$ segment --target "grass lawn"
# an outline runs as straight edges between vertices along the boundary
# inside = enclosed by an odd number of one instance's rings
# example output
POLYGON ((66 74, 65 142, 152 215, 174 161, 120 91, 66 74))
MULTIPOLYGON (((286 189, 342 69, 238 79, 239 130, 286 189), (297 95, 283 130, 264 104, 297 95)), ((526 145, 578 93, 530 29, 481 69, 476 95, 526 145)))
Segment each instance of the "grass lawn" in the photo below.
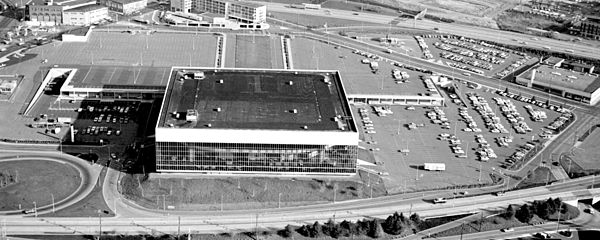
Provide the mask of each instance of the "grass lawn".
POLYGON ((56 202, 65 198, 74 192, 81 183, 81 179, 77 170, 69 165, 63 164, 57 162, 40 160, 20 160, 14 161, 0 162, 0 171, 4 175, 11 175, 15 177, 16 183, 9 184, 0 189, 0 211, 18 210, 20 204, 22 209, 28 209, 32 208, 35 201, 38 207, 52 204, 52 194, 56 202))
POLYGON ((358 177, 363 177, 362 173, 355 178, 347 180, 343 179, 337 181, 328 179, 299 179, 289 178, 279 179, 275 178, 227 177, 217 177, 188 179, 152 178, 144 180, 141 175, 125 175, 122 180, 122 193, 128 198, 147 208, 163 209, 164 205, 173 206, 178 210, 192 209, 199 210, 220 210, 222 201, 222 209, 277 208, 279 197, 281 197, 281 207, 303 205, 328 202, 332 202, 335 194, 336 201, 365 198, 370 198, 372 188, 372 196, 377 197, 386 194, 385 186, 378 176, 371 174, 364 176, 371 177, 371 186, 367 186, 369 182, 366 178, 361 181, 358 177))
POLYGON ((518 184, 516 188, 525 188, 539 186, 547 184, 545 183, 550 183, 556 180, 556 179, 551 173, 550 169, 546 167, 538 167, 531 173, 522 181, 518 184))
MULTIPOLYGON (((96 184, 94 188, 90 194, 80 201, 66 208, 53 213, 46 214, 41 216, 48 217, 98 217, 99 213, 99 209, 102 217, 110 217, 115 216, 114 214, 106 204, 103 197, 102 193, 102 189, 101 185, 96 184)), ((100 176, 99 182, 104 182, 105 171, 104 169, 100 176)))
POLYGON ((600 157, 600 152, 594 150, 600 142, 600 129, 595 128, 595 130, 591 131, 589 135, 585 138, 581 144, 565 157, 566 161, 566 168, 564 169, 568 171, 568 167, 569 162, 568 158, 571 158, 574 162, 571 171, 574 172, 578 172, 582 171, 587 172, 591 172, 600 170, 600 161, 596 160, 600 157))
MULTIPOLYGON (((486 231, 497 230, 506 228, 525 226, 530 225, 527 223, 523 223, 518 220, 514 218, 510 219, 506 219, 501 216, 491 216, 481 220, 481 219, 466 223, 460 226, 453 228, 440 232, 431 235, 432 238, 460 235, 461 233, 465 234, 474 233, 482 231, 486 231)), ((540 222, 541 220, 535 215, 531 222, 540 222)))
MULTIPOLYGON (((521 222, 515 218, 507 219, 502 216, 502 214, 497 215, 492 216, 482 219, 480 219, 470 222, 458 227, 450 229, 431 235, 434 238, 440 237, 460 235, 461 233, 465 234, 474 233, 482 231, 486 231, 499 230, 505 228, 509 228, 525 226, 542 222, 546 222, 546 220, 541 219, 535 214, 528 224, 521 222)), ((579 210, 575 207, 562 203, 567 207, 567 212, 560 215, 561 221, 569 220, 575 218, 579 215, 579 210)), ((554 220, 558 219, 558 212, 549 216, 549 219, 554 220)), ((520 206, 513 205, 514 209, 518 209, 520 206)))

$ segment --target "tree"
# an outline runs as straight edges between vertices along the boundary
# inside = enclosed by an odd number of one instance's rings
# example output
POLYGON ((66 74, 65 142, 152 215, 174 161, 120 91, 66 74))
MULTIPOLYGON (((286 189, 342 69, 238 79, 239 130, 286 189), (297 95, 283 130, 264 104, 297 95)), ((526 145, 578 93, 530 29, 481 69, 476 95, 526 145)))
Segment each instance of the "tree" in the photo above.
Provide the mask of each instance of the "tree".
POLYGON ((394 213, 394 214, 387 217, 383 224, 383 228, 386 232, 390 234, 397 235, 401 233, 404 227, 403 224, 403 220, 402 222, 403 217, 397 212, 394 213))
POLYGON ((382 237, 384 233, 381 225, 377 219, 374 219, 369 222, 369 229, 368 236, 372 237, 373 238, 377 238, 382 237))
POLYGON ((334 238, 338 238, 339 237, 341 233, 339 224, 335 223, 334 221, 330 219, 325 225, 323 228, 323 233, 326 235, 328 235, 334 238))
POLYGON ((292 236, 295 229, 294 227, 288 224, 285 228, 279 231, 278 233, 281 237, 288 238, 292 236))
POLYGON ((409 218, 413 223, 415 225, 417 225, 421 224, 421 220, 419 215, 417 213, 413 213, 409 218))
POLYGON ((369 234, 370 226, 370 221, 366 219, 361 220, 363 221, 357 221, 356 235, 367 235, 368 232, 369 234))
POLYGON ((321 224, 317 221, 315 221, 315 222, 310 229, 309 234, 309 236, 314 238, 316 237, 320 237, 322 234, 322 228, 321 224))
POLYGON ((510 219, 514 217, 515 215, 515 211, 513 207, 511 206, 513 205, 509 205, 506 210, 504 216, 506 219, 510 219))
POLYGON ((340 223, 340 226, 343 237, 344 236, 356 235, 357 232, 356 229, 357 224, 355 224, 352 222, 345 220, 340 223))
POLYGON ((307 237, 310 236, 310 229, 308 225, 303 225, 296 231, 300 234, 307 237))
POLYGON ((530 210, 528 205, 526 204, 524 204, 516 211, 515 216, 518 220, 522 222, 527 223, 530 221, 533 216, 533 214, 530 210))

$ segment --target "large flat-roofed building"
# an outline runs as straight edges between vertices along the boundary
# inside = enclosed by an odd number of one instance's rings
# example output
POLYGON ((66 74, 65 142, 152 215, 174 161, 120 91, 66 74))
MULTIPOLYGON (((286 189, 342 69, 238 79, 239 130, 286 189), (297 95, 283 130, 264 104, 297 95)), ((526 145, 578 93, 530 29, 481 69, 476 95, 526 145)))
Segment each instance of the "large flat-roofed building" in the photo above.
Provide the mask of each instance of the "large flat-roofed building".
POLYGON ((516 83, 547 92, 552 94, 582 102, 592 105, 596 104, 600 99, 600 78, 597 74, 593 74, 554 67, 546 65, 540 65, 522 73, 516 77, 516 83))
POLYGON ((581 22, 580 29, 580 34, 584 37, 593 39, 598 40, 600 40, 600 18, 596 17, 589 16, 581 22))
POLYGON ((358 134, 339 74, 335 71, 308 71, 229 69, 172 68, 156 128, 156 167, 158 172, 251 173, 286 174, 320 174, 351 175, 356 173, 358 134))

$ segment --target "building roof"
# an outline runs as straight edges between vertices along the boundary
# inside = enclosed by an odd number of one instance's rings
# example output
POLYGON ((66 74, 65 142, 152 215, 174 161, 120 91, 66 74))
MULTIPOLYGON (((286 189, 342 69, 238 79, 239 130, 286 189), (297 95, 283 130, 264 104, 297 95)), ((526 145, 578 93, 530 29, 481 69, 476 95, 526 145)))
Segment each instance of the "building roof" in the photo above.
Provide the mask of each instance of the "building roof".
MULTIPOLYGON (((87 33, 91 28, 92 27, 84 27, 82 28, 77 28, 69 30, 62 34, 65 34, 79 36, 85 36, 87 33)), ((101 5, 100 7, 102 7, 101 5)), ((69 11, 71 11, 70 9, 69 11)))
POLYGON ((145 67, 135 66, 137 67, 125 66, 73 65, 61 65, 60 68, 72 68, 77 69, 73 78, 68 84, 76 88, 148 88, 149 86, 163 88, 166 83, 164 79, 168 74, 170 68, 160 67, 145 67))
POLYGON ((184 73, 179 69, 173 69, 166 93, 159 119, 158 127, 166 128, 170 127, 181 128, 208 128, 208 123, 212 129, 287 130, 296 130, 303 131, 304 125, 308 131, 356 131, 347 100, 341 84, 341 80, 337 72, 327 71, 302 71, 297 74, 293 71, 277 70, 219 69, 204 69, 188 70, 184 73), (183 74, 189 75, 191 71, 204 72, 205 78, 201 80, 188 79, 181 81, 183 74), (191 109, 197 110, 197 122, 186 122, 186 112, 191 109), (332 80, 330 85, 323 81, 327 77, 332 80), (340 121, 333 120, 337 116, 341 116, 340 121), (344 130, 339 129, 339 124, 344 125, 344 130), (174 113, 180 113, 178 119, 174 113))
POLYGON ((255 8, 261 7, 265 5, 252 2, 240 1, 223 1, 225 2, 229 2, 233 4, 244 6, 255 8))
MULTIPOLYGON (((87 5, 74 8, 64 11, 67 12, 87 12, 96 10, 104 8, 108 8, 106 6, 98 5, 94 4, 92 5, 87 5)), ((84 33, 83 35, 85 35, 85 32, 87 32, 87 29, 84 33)))
POLYGON ((594 67, 593 65, 587 64, 576 62, 571 62, 568 64, 574 67, 580 67, 585 69, 589 69, 594 67))
POLYGON ((111 0, 111 1, 123 4, 128 4, 136 2, 146 1, 144 0, 111 0))
POLYGON ((588 22, 599 23, 600 23, 600 17, 592 16, 587 16, 586 19, 588 22))
POLYGON ((544 62, 550 65, 555 65, 564 61, 564 59, 557 57, 552 56, 552 57, 547 58, 549 59, 544 60, 544 62))
MULTIPOLYGON (((549 66, 545 65, 541 65, 533 69, 537 69, 534 81, 534 83, 542 83, 547 86, 557 86, 568 89, 572 89, 588 93, 592 93, 600 88, 600 79, 597 75, 593 75, 569 70, 561 68, 553 68, 549 66)), ((531 79, 532 70, 524 72, 522 76, 527 79, 531 79)))
MULTIPOLYGON (((51 6, 69 6, 80 5, 85 3, 94 4, 96 3, 96 1, 90 0, 53 0, 51 6)), ((28 5, 41 6, 47 6, 48 0, 33 0, 28 3, 28 5)))

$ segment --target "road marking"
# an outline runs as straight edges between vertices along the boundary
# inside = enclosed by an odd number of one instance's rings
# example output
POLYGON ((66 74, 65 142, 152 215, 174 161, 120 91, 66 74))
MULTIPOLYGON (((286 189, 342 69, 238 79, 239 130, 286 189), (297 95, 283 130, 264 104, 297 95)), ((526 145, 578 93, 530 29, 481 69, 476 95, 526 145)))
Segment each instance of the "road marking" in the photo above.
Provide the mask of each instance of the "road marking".
POLYGON ((115 67, 111 75, 110 74, 110 79, 109 77, 108 83, 110 83, 113 77, 113 76, 115 73, 117 69, 117 67, 115 67))
POLYGON ((83 84, 87 78, 87 77, 89 74, 92 68, 91 65, 90 67, 86 73, 86 74, 83 79, 82 82, 83 84))

